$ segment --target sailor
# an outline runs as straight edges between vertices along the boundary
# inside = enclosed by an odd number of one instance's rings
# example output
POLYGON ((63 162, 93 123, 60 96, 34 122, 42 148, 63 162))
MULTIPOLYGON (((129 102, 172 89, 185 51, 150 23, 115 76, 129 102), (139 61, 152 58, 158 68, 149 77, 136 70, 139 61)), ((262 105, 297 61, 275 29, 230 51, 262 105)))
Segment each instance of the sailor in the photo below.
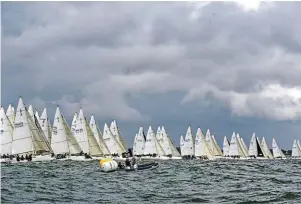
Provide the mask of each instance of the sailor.
POLYGON ((20 159, 19 155, 17 155, 16 160, 19 161, 20 161, 20 159))
POLYGON ((131 164, 130 161, 127 157, 125 161, 125 166, 128 167, 129 166, 130 168, 131 164))
POLYGON ((136 160, 134 156, 132 159, 132 165, 135 165, 136 164, 136 160))
POLYGON ((29 158, 27 154, 26 153, 25 159, 28 160, 29 160, 29 158))
POLYGON ((32 161, 32 154, 30 154, 29 157, 29 161, 32 161))
POLYGON ((118 164, 118 168, 121 169, 125 168, 124 167, 121 163, 120 161, 118 164))
POLYGON ((20 159, 21 159, 22 162, 24 160, 24 156, 22 154, 20 159))

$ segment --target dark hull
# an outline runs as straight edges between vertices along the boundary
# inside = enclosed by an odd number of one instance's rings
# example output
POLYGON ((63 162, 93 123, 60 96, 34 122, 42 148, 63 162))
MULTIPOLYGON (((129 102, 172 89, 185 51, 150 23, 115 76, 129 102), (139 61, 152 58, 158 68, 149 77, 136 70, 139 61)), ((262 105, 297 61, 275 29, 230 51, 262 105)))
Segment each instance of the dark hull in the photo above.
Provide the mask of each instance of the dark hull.
POLYGON ((138 166, 137 168, 133 168, 133 167, 129 169, 123 169, 126 171, 135 171, 151 169, 155 169, 159 167, 159 164, 157 163, 151 163, 147 164, 143 164, 139 165, 138 166))

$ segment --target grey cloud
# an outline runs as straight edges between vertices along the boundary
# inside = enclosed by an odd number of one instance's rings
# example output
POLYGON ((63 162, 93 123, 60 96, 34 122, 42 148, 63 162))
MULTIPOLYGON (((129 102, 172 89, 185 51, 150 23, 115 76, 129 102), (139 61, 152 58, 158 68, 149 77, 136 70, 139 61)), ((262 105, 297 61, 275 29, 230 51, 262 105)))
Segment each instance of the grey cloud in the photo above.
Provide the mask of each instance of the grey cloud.
MULTIPOLYGON (((300 118, 301 97, 299 97, 301 69, 301 48, 300 3, 266 2, 256 11, 245 11, 235 3, 217 2, 206 3, 168 2, 63 2, 17 3, 2 3, 2 67, 3 97, 6 101, 15 100, 18 95, 30 92, 30 100, 36 97, 43 101, 51 101, 64 107, 66 114, 70 115, 82 105, 88 114, 98 114, 102 120, 108 117, 130 121, 145 120, 152 121, 156 115, 133 106, 131 97, 142 97, 155 96, 152 100, 148 100, 149 106, 156 106, 156 97, 176 93, 180 94, 183 98, 177 98, 178 110, 195 103, 204 104, 221 104, 235 115, 276 120, 292 120, 300 118), (279 97, 266 96, 272 86, 274 92, 282 92, 279 97), (285 94, 283 92, 292 91, 294 87, 297 91, 293 94, 285 94)), ((41 103, 33 99, 36 104, 41 103)))

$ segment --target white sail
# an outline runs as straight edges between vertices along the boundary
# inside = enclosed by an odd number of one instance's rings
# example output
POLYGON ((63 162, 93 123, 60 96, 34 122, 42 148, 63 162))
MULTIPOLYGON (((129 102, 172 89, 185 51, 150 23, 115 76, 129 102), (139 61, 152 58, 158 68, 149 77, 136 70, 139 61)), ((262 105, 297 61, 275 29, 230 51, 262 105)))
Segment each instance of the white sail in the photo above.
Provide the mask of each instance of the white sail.
POLYGON ((218 156, 222 156, 223 154, 216 140, 214 135, 212 135, 211 138, 213 142, 215 150, 216 151, 218 156))
POLYGON ((237 136, 236 135, 234 131, 231 138, 231 140, 229 150, 229 156, 237 156, 244 157, 244 153, 243 153, 239 143, 238 140, 237 136))
POLYGON ((174 157, 178 157, 182 156, 180 154, 174 145, 173 142, 167 133, 167 132, 163 126, 162 126, 161 130, 163 139, 168 145, 169 148, 171 152, 171 155, 174 157))
POLYGON ((300 149, 301 149, 301 145, 299 140, 297 140, 297 144, 300 149))
POLYGON ((36 119, 34 122, 35 117, 31 116, 24 105, 22 98, 20 98, 19 101, 16 113, 16 115, 14 123, 14 128, 12 146, 12 154, 23 154, 27 153, 36 154, 45 153, 49 153, 52 151, 51 149, 44 139, 44 135, 42 135, 42 131, 39 130, 37 126, 38 125, 36 119))
POLYGON ((13 126, 12 126, 10 121, 7 115, 6 115, 3 107, 2 106, 0 112, 1 128, 0 126, 1 132, 1 155, 4 154, 12 154, 12 140, 13 126))
POLYGON ((77 140, 77 141, 84 153, 87 153, 91 155, 92 156, 102 156, 103 154, 100 148, 86 119, 83 112, 83 109, 80 109, 79 116, 78 114, 77 122, 75 130, 75 137, 77 140))
POLYGON ((210 137, 211 135, 210 130, 208 129, 207 128, 206 137, 207 138, 205 138, 208 143, 211 139, 210 137))
POLYGON ((273 156, 276 158, 285 158, 285 156, 282 151, 279 147, 275 139, 273 137, 272 146, 273 156))
POLYGON ((98 143, 104 155, 110 155, 110 152, 105 142, 104 142, 102 134, 97 124, 96 123, 96 122, 93 115, 92 114, 89 124, 91 129, 94 135, 94 136, 98 143))
POLYGON ((262 149, 265 153, 269 159, 273 159, 274 158, 269 148, 268 147, 268 146, 264 137, 262 139, 261 146, 262 144, 262 149))
POLYGON ((149 126, 149 127, 146 138, 145 146, 144 151, 144 155, 148 155, 151 154, 151 155, 155 154, 159 156, 161 156, 165 155, 165 154, 161 146, 157 140, 154 132, 153 131, 151 126, 149 126))
POLYGON ((134 139, 133 146, 133 152, 132 150, 134 156, 134 152, 138 152, 136 151, 136 147, 137 141, 136 143, 138 135, 136 132, 134 139))
POLYGON ((229 150, 230 144, 226 136, 224 136, 223 149, 223 156, 229 156, 229 150))
POLYGON ((71 125, 71 130, 72 134, 76 135, 75 134, 75 130, 77 123, 77 118, 78 116, 76 112, 75 111, 71 125))
POLYGON ((245 155, 249 156, 248 151, 248 150, 247 146, 242 137, 240 137, 241 143, 243 150, 243 151, 245 154, 245 155))
POLYGON ((71 155, 78 155, 81 151, 82 153, 82 150, 77 142, 77 141, 73 133, 72 133, 70 128, 64 116, 62 115, 61 114, 63 121, 64 129, 65 129, 68 141, 69 149, 71 155))
POLYGON ((35 114, 35 115, 38 120, 39 121, 40 121, 40 117, 38 111, 36 109, 35 114))
POLYGON ((112 133, 115 137, 117 141, 123 150, 123 152, 127 152, 127 148, 124 140, 122 137, 116 121, 117 120, 114 120, 111 122, 110 129, 112 133))
POLYGON ((195 155, 196 157, 207 156, 209 158, 213 158, 213 154, 206 141, 205 137, 202 132, 200 128, 198 128, 195 141, 195 155))
POLYGON ((239 134, 237 132, 236 137, 237 137, 237 141, 240 151, 241 149, 242 155, 241 156, 245 157, 249 156, 248 151, 248 149, 243 146, 241 138, 239 134))
POLYGON ((249 156, 255 156, 255 158, 258 154, 257 146, 256 141, 256 137, 254 132, 251 138, 251 140, 249 146, 249 150, 248 152, 249 156))
POLYGON ((156 137, 159 142, 162 138, 161 129, 161 128, 159 125, 156 133, 156 137))
POLYGON ((69 155, 70 151, 68 141, 67 133, 66 131, 63 123, 64 123, 59 107, 57 107, 54 118, 52 132, 53 138, 52 136, 51 142, 51 146, 55 154, 61 154, 68 153, 69 155))
POLYGON ((292 157, 301 157, 301 150, 299 146, 298 145, 297 140, 294 140, 293 146, 292 149, 292 157))
POLYGON ((184 155, 186 155, 185 148, 185 141, 183 137, 183 135, 181 135, 180 140, 180 149, 182 157, 184 155))
POLYGON ((39 119, 41 127, 45 135, 47 140, 51 143, 52 132, 50 122, 48 118, 47 111, 45 107, 44 109, 41 116, 40 117, 40 121, 39 119))
POLYGON ((15 116, 14 107, 10 104, 9 105, 7 109, 6 114, 8 118, 11 123, 12 127, 14 122, 15 116))
POLYGON ((209 129, 207 129, 206 136, 206 138, 205 138, 209 148, 210 148, 210 150, 213 154, 213 155, 217 156, 221 156, 222 154, 218 149, 214 141, 214 139, 213 139, 209 129))
POLYGON ((31 105, 29 105, 28 110, 28 114, 29 112, 30 116, 34 117, 34 115, 33 106, 31 105))
POLYGON ((134 145, 135 147, 135 151, 133 151, 133 153, 135 156, 138 155, 142 155, 144 154, 145 140, 145 136, 144 132, 143 127, 140 127, 138 132, 137 137, 135 137, 134 145))
POLYGON ((185 155, 189 156, 187 155, 193 156, 195 151, 194 150, 194 143, 191 129, 192 128, 188 127, 185 138, 184 144, 185 154, 182 154, 182 156, 187 156, 185 155))
POLYGON ((110 129, 106 123, 105 122, 103 134, 103 138, 111 154, 119 154, 119 156, 121 156, 123 152, 123 150, 122 148, 112 133, 110 129))

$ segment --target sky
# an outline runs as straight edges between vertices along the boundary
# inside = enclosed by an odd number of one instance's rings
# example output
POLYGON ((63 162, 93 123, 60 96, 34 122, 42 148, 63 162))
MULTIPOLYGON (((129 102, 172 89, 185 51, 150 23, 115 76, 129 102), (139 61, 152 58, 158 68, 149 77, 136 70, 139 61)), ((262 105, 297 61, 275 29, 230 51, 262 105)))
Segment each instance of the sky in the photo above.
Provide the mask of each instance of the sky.
POLYGON ((221 2, 2 2, 1 11, 1 103, 6 109, 10 102, 16 106, 20 95, 27 106, 32 104, 40 113, 45 106, 48 110, 49 118, 53 120, 55 108, 59 105, 63 114, 71 121, 73 113, 78 111, 81 106, 88 120, 93 113, 102 130, 105 122, 110 123, 112 119, 116 119, 127 145, 131 147, 134 137, 140 126, 144 126, 145 134, 150 124, 155 131, 159 125, 163 125, 178 147, 181 133, 184 136, 189 125, 195 134, 199 126, 205 134, 208 127, 221 146, 224 136, 231 137, 233 131, 238 132, 248 144, 254 131, 258 137, 265 136, 270 146, 274 136, 282 149, 291 149, 294 139, 301 139, 301 47, 300 2, 263 2, 253 1, 253 3, 221 2))

